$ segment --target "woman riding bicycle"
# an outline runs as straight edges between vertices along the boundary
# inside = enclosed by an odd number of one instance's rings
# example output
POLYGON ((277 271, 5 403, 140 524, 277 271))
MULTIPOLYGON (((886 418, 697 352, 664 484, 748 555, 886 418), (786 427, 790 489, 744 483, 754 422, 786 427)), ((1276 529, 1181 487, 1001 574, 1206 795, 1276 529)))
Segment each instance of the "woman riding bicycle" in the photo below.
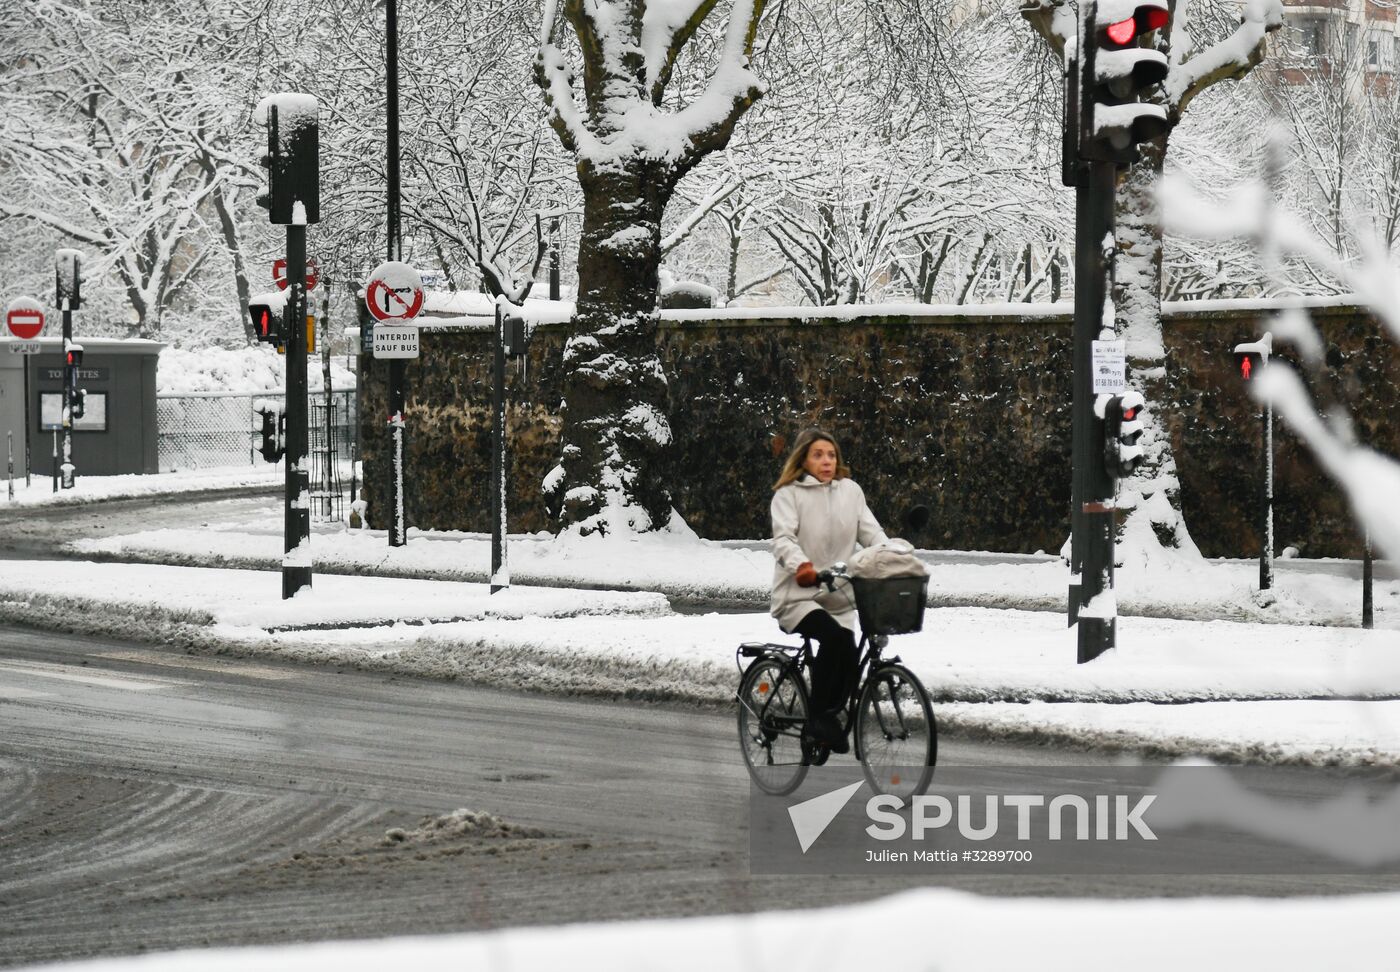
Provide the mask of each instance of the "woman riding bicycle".
POLYGON ((784 631, 813 639, 821 646, 811 665, 811 713, 806 732, 838 754, 848 752, 847 730, 837 718, 859 675, 853 600, 848 590, 824 591, 818 587, 818 572, 850 559, 859 544, 867 548, 888 538, 867 505, 862 489, 851 479, 833 436, 815 427, 801 433, 777 480, 771 506, 775 568, 770 611, 784 631))

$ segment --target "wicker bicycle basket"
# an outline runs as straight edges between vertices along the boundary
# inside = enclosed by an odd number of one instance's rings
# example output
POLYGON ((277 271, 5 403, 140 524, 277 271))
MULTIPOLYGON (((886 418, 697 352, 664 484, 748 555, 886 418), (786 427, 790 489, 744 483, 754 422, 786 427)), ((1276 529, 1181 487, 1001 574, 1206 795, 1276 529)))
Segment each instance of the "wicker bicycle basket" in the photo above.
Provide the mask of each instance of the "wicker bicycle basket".
POLYGON ((852 578, 858 614, 862 631, 867 634, 895 635, 921 631, 927 595, 928 577, 922 577, 866 578, 852 578))

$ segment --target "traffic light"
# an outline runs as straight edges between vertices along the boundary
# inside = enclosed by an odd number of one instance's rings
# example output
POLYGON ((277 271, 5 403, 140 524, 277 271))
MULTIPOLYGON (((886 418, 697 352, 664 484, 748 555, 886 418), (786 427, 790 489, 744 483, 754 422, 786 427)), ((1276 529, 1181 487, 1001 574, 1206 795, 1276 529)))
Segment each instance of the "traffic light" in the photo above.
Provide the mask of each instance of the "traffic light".
POLYGON ((58 307, 76 311, 80 306, 81 260, 81 251, 66 248, 57 250, 55 263, 56 279, 56 302, 58 307))
POLYGON ((1169 12, 1165 0, 1102 0, 1087 6, 1090 19, 1083 31, 1085 42, 1081 59, 1078 158, 1084 160, 1130 164, 1138 159, 1137 144, 1163 135, 1169 127, 1164 107, 1138 101, 1139 96, 1166 77, 1170 66, 1164 53, 1141 44, 1144 38, 1168 24, 1169 12))
POLYGON ((77 368, 81 367, 83 356, 83 346, 68 342, 65 354, 65 363, 68 367, 77 368))
POLYGON ((1235 371, 1242 381, 1250 382, 1259 379, 1262 368, 1267 365, 1271 351, 1271 332, 1260 341, 1240 343, 1234 347, 1235 371))
POLYGON ((1141 416, 1145 408, 1143 396, 1137 392, 1129 391, 1120 396, 1111 396, 1104 408, 1104 463, 1109 477, 1115 480, 1132 474, 1142 464, 1142 447, 1137 443, 1143 431, 1141 416))
POLYGON ((273 291, 250 297, 249 302, 249 311, 258 343, 267 343, 279 346, 284 343, 283 317, 286 299, 285 293, 280 291, 273 291))
POLYGON ((70 410, 72 419, 77 420, 83 418, 85 414, 85 404, 86 390, 78 389, 74 389, 70 405, 70 410))
POLYGON ((516 315, 506 314, 503 319, 502 328, 503 349, 506 355, 512 357, 522 357, 527 353, 528 337, 528 331, 524 319, 516 315))
POLYGON ((284 455, 285 423, 285 413, 275 408, 265 407, 257 410, 261 418, 261 443, 258 451, 267 462, 277 463, 284 455))
POLYGON ((260 158, 260 164, 268 169, 268 190, 258 195, 257 204, 268 210, 270 222, 283 225, 315 223, 319 221, 319 143, 316 99, 308 95, 284 94, 271 96, 259 105, 259 112, 266 124, 268 140, 267 153, 260 158))

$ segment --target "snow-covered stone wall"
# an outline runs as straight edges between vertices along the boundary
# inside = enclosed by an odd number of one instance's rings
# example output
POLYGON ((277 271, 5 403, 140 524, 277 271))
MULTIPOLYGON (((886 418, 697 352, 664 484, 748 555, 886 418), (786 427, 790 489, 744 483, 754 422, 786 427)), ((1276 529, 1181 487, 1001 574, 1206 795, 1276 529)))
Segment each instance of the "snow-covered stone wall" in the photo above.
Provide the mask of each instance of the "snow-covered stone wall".
MULTIPOLYGON (((662 321, 658 339, 670 382, 671 486, 677 508, 697 533, 713 539, 766 537, 771 483, 796 432, 814 422, 834 432, 877 514, 897 533, 904 510, 919 502, 933 510, 930 526, 912 539, 929 547, 1015 551, 1058 550, 1069 530, 1069 315, 1028 306, 1024 312, 914 309, 875 317, 846 308, 840 318, 758 318, 721 312, 680 312, 662 321)), ((1270 312, 1259 307, 1205 305, 1170 314, 1165 331, 1172 400, 1164 405, 1181 472, 1183 506, 1193 536, 1207 556, 1256 556, 1260 422, 1233 370, 1233 344, 1254 339, 1270 312)), ((422 332, 422 358, 409 364, 407 516, 416 527, 488 530, 490 359, 488 331, 456 329, 422 332)), ((539 483, 557 461, 563 325, 536 328, 527 363, 509 366, 511 530, 549 530, 539 483)), ((1359 437, 1400 455, 1400 431, 1389 417, 1400 402, 1400 356, 1367 316, 1343 306, 1313 313, 1327 341, 1332 393, 1351 408, 1359 437)), ((1295 546, 1306 556, 1346 555, 1358 549, 1344 501, 1285 428, 1277 428, 1276 522, 1278 547, 1295 546)), ((371 523, 380 525, 387 496, 386 362, 370 362, 363 373, 366 492, 371 523)))

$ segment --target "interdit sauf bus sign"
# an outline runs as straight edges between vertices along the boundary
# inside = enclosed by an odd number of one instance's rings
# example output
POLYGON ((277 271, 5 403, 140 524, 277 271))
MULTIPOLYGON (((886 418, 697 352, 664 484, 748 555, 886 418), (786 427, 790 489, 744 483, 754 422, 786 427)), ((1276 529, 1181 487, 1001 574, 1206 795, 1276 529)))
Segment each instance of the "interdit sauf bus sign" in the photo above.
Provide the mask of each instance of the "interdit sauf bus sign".
POLYGON ((858 765, 813 767, 799 790, 786 797, 771 797, 754 788, 750 800, 750 855, 752 872, 768 874, 1293 874, 1400 873, 1400 776, 1334 769, 1262 766, 1228 767, 1193 763, 1155 766, 939 767, 925 793, 898 795, 874 791, 858 765))

